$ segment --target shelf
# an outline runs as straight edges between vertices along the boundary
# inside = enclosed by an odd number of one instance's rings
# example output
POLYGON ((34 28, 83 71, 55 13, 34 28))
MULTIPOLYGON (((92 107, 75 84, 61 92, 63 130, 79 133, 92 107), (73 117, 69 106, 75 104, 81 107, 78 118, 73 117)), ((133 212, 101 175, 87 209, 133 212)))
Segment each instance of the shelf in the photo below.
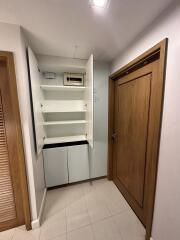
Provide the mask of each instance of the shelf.
POLYGON ((50 144, 61 143, 72 142, 79 141, 83 141, 87 140, 85 135, 79 135, 75 136, 71 136, 59 137, 49 138, 45 138, 44 143, 45 144, 50 144))
POLYGON ((42 113, 70 113, 81 112, 85 112, 88 110, 84 110, 82 109, 83 110, 79 109, 75 110, 76 109, 68 109, 70 110, 66 109, 68 110, 64 109, 54 109, 56 108, 52 109, 53 108, 49 109, 44 109, 43 108, 42 113))
POLYGON ((74 120, 72 121, 53 121, 43 122, 44 127, 45 126, 59 125, 63 125, 78 124, 84 124, 88 122, 84 120, 74 120))
POLYGON ((61 74, 65 72, 78 73, 86 73, 86 63, 84 63, 84 65, 79 63, 78 65, 65 63, 56 63, 58 64, 53 63, 53 65, 50 63, 44 63, 40 62, 39 65, 40 68, 42 72, 47 72, 45 71, 52 72, 53 72, 61 74))
POLYGON ((46 100, 42 102, 42 113, 69 113, 82 112, 86 112, 85 104, 83 100, 46 100))
POLYGON ((40 85, 40 86, 42 90, 51 91, 83 91, 87 88, 86 87, 82 86, 66 86, 50 85, 40 85))

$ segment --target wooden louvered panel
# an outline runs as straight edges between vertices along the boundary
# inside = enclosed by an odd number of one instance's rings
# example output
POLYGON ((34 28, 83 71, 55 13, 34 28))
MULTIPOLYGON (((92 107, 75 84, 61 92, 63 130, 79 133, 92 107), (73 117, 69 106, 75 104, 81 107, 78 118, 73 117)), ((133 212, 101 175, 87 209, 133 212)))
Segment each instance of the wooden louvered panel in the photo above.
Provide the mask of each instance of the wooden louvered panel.
POLYGON ((12 53, 0 51, 0 232, 11 228, 26 224, 27 229, 31 229, 31 222, 29 205, 27 183, 24 157, 22 136, 18 102, 16 82, 14 66, 13 55, 12 53))
POLYGON ((9 162, 8 149, 6 138, 3 109, 1 95, 0 93, 0 223, 12 220, 16 218, 16 210, 15 205, 14 196, 11 178, 9 162))

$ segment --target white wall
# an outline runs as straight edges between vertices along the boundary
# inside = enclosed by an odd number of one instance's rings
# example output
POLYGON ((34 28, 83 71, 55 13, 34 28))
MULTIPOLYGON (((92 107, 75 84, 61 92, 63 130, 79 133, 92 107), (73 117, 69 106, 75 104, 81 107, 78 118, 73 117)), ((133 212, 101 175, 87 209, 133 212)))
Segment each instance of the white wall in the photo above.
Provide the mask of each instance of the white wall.
POLYGON ((14 53, 15 66, 17 83, 19 103, 20 109, 21 121, 23 137, 24 145, 27 174, 29 189, 29 195, 30 199, 32 220, 36 220, 38 217, 41 203, 42 199, 42 193, 44 189, 44 181, 42 169, 42 160, 38 161, 36 159, 33 146, 32 124, 31 117, 30 105, 29 90, 28 77, 26 60, 25 43, 26 42, 19 26, 5 23, 0 23, 0 30, 1 34, 0 41, 0 50, 5 51, 10 51, 14 53), (40 174, 40 180, 38 178, 40 174))
POLYGON ((155 204, 155 208, 153 224, 152 236, 154 240, 175 240, 180 239, 180 160, 180 110, 179 106, 180 100, 180 60, 179 62, 180 50, 180 2, 172 4, 173 5, 157 19, 153 22, 151 26, 136 39, 131 46, 124 51, 114 62, 112 68, 112 73, 157 43, 165 37, 169 38, 166 81, 163 117, 160 150, 156 197, 155 204))

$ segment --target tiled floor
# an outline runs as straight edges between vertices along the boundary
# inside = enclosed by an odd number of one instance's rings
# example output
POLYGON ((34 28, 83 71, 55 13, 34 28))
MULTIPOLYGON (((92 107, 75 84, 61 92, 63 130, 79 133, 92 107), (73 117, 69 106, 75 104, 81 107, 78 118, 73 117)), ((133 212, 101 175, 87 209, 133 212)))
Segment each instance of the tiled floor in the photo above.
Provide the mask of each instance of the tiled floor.
POLYGON ((0 233, 0 240, 145 240, 145 231, 142 225, 113 183, 104 179, 102 180, 94 181, 92 184, 88 183, 84 183, 67 187, 54 190, 48 191, 46 203, 44 211, 43 222, 41 228, 29 232, 25 231, 23 227, 0 233))

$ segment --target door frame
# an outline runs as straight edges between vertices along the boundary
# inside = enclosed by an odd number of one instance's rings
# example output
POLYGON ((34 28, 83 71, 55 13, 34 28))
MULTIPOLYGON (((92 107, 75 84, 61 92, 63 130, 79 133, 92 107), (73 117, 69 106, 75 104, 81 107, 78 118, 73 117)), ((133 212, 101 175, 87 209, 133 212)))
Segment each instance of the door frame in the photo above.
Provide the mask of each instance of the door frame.
POLYGON ((161 107, 160 122, 158 130, 158 150, 156 156, 155 163, 153 167, 154 171, 151 181, 151 196, 149 196, 149 210, 147 214, 146 233, 146 240, 150 240, 151 236, 153 217, 155 197, 156 186, 156 182, 158 166, 159 150, 160 141, 161 127, 162 119, 164 92, 166 65, 167 54, 168 39, 166 38, 160 42, 153 47, 142 54, 114 73, 109 77, 109 100, 108 123, 108 179, 113 181, 113 137, 112 139, 114 124, 114 110, 115 88, 115 81, 122 77, 127 75, 153 61, 158 57, 159 61, 159 73, 158 75, 163 87, 162 91, 160 93, 161 101, 161 107))
POLYGON ((7 65, 7 68, 9 80, 11 84, 9 85, 12 99, 15 111, 14 112, 14 120, 16 127, 16 131, 18 151, 18 161, 20 172, 20 179, 22 195, 23 202, 22 205, 24 213, 24 217, 25 225, 27 230, 32 230, 31 223, 30 205, 29 198, 28 185, 27 181, 26 168, 24 152, 23 141, 21 125, 21 122, 19 108, 19 104, 17 91, 16 78, 14 60, 14 56, 12 52, 2 51, 0 51, 0 57, 3 58, 7 65))

